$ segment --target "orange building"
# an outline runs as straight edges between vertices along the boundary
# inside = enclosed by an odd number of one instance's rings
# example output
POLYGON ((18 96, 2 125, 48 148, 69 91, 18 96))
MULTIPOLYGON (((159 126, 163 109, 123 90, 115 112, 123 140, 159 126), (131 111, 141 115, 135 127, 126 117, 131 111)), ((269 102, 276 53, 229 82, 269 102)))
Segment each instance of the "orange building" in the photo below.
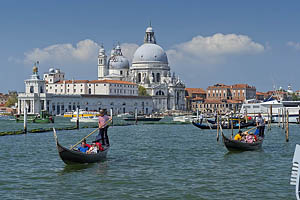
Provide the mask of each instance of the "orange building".
POLYGON ((198 103, 203 103, 206 98, 206 91, 204 89, 200 88, 185 88, 185 95, 186 109, 189 111, 195 111, 198 103))

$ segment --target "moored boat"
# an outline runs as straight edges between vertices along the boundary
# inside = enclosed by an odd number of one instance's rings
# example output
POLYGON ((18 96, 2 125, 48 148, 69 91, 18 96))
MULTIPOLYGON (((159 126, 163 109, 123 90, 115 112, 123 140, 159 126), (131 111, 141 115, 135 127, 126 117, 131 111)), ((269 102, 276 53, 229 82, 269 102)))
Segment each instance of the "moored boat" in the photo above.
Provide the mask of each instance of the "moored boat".
POLYGON ((258 140, 255 142, 251 143, 247 143, 247 142, 230 139, 225 136, 221 130, 223 141, 223 142, 226 148, 230 151, 250 151, 257 150, 261 149, 263 143, 263 139, 265 138, 259 137, 258 136, 258 140))
POLYGON ((64 163, 68 164, 72 164, 81 163, 81 164, 86 163, 93 163, 105 160, 109 149, 109 146, 104 148, 104 151, 100 151, 99 153, 93 154, 88 154, 78 151, 74 149, 69 149, 65 147, 64 147, 58 142, 58 138, 57 138, 55 129, 53 128, 54 137, 56 142, 57 149, 60 157, 62 159, 64 163))
MULTIPOLYGON (((81 116, 83 117, 79 117, 79 122, 93 123, 97 123, 99 119, 97 116, 81 116)), ((74 117, 69 120, 72 122, 77 122, 77 118, 75 117, 74 117)))
MULTIPOLYGON (((205 124, 201 123, 203 124, 196 122, 192 122, 193 125, 201 129, 217 129, 217 124, 205 124)), ((246 128, 251 126, 255 126, 255 122, 253 121, 251 121, 251 122, 238 124, 233 124, 233 129, 239 129, 246 128)), ((230 123, 227 125, 221 125, 222 127, 222 129, 231 129, 231 125, 230 123)))
POLYGON ((191 122, 197 119, 197 116, 188 115, 185 115, 181 116, 174 116, 173 119, 174 122, 191 122))
POLYGON ((295 191, 297 200, 300 200, 300 163, 300 145, 298 144, 296 144, 295 150, 293 158, 293 163, 291 175, 290 182, 291 185, 295 185, 295 191))
POLYGON ((146 116, 138 116, 137 118, 133 117, 129 117, 123 118, 123 120, 128 121, 159 121, 164 118, 162 117, 146 116))
MULTIPOLYGON (((27 117, 27 122, 30 123, 54 123, 54 119, 52 115, 48 115, 50 114, 46 111, 41 111, 40 114, 28 114, 27 117)), ((16 122, 24 122, 24 115, 17 115, 19 114, 15 115, 15 118, 16 122)))
MULTIPOLYGON (((88 111, 81 109, 79 109, 79 117, 86 117, 95 116, 99 116, 100 114, 99 112, 95 111, 88 111)), ((77 111, 73 111, 69 112, 66 112, 64 115, 64 117, 71 117, 69 118, 77 117, 77 111)))

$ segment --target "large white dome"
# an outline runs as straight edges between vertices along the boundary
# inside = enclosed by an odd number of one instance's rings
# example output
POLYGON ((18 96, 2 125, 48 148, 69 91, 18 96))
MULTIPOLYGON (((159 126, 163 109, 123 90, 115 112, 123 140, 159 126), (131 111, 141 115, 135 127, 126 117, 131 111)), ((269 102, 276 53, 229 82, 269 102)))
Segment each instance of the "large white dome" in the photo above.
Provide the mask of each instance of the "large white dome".
POLYGON ((132 63, 135 64, 135 63, 152 62, 157 62, 161 63, 168 64, 168 60, 167 55, 165 52, 159 45, 151 43, 146 43, 144 44, 138 48, 134 54, 132 63))

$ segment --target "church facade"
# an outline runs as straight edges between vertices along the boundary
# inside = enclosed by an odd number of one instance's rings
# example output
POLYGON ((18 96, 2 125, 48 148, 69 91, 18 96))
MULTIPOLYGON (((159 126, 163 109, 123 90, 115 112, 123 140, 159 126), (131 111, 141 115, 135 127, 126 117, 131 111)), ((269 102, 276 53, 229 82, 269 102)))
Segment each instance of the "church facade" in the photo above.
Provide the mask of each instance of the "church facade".
POLYGON ((103 47, 100 48, 98 56, 98 80, 105 80, 109 79, 127 81, 135 83, 140 86, 144 87, 149 95, 152 97, 154 106, 154 111, 158 111, 162 112, 168 110, 185 110, 185 85, 179 78, 175 76, 175 73, 171 74, 171 70, 168 61, 166 52, 157 44, 153 28, 150 25, 146 30, 143 44, 135 51, 131 66, 130 65, 128 59, 122 55, 121 47, 118 44, 112 51, 108 60, 105 51, 103 47))
POLYGON ((141 114, 150 114, 154 112, 163 112, 169 110, 185 110, 185 84, 174 74, 172 76, 166 52, 157 44, 152 27, 148 27, 145 34, 144 43, 135 51, 131 66, 129 61, 122 53, 120 45, 113 48, 108 59, 103 47, 99 48, 98 59, 98 80, 65 80, 65 73, 57 69, 51 68, 48 73, 43 74, 43 79, 39 78, 37 65, 33 67, 33 73, 29 79, 25 80, 25 93, 18 94, 18 113, 22 113, 26 107, 29 114, 39 113, 42 110, 46 110, 50 113, 56 115, 61 115, 67 112, 80 108, 87 110, 112 109, 115 114, 138 111, 141 114), (138 90, 139 85, 146 89, 148 96, 138 96, 138 90))

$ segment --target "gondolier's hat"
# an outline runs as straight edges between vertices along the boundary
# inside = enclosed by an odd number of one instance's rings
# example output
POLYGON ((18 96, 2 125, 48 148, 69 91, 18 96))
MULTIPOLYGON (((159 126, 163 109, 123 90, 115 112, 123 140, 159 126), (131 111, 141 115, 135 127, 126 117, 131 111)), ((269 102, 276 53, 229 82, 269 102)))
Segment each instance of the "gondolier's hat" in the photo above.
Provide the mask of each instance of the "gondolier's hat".
POLYGON ((105 112, 102 108, 100 111, 100 114, 105 114, 105 112))

